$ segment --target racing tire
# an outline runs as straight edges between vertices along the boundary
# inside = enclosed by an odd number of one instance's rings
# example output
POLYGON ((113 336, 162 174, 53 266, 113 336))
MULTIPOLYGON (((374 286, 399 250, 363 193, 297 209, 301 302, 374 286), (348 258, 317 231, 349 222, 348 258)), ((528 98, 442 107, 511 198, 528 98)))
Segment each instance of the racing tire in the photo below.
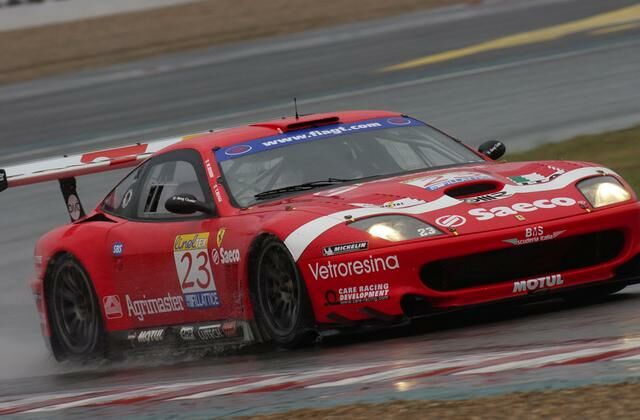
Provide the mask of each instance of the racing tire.
POLYGON ((89 361, 104 355, 104 330, 101 312, 92 283, 87 273, 77 260, 70 255, 65 255, 56 261, 51 272, 47 296, 50 323, 51 327, 53 352, 56 359, 80 362, 89 361))
POLYGON ((284 244, 274 236, 267 236, 259 246, 252 260, 251 293, 252 302, 260 334, 265 342, 270 340, 277 346, 290 349, 307 345, 314 341, 317 335, 314 326, 315 322, 305 283, 292 256, 284 244))
POLYGON ((614 285, 603 285, 591 287, 585 289, 579 290, 565 294, 563 298, 567 303, 577 305, 593 303, 605 300, 607 297, 624 289, 626 285, 614 285))

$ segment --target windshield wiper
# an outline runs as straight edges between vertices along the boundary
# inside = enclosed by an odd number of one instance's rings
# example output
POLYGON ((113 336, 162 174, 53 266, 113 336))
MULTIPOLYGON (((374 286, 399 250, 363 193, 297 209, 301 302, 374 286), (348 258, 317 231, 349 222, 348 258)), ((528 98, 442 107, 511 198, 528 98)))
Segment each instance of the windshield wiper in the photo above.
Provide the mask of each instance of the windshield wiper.
POLYGON ((335 178, 327 178, 327 179, 315 181, 294 185, 283 187, 262 192, 253 196, 258 200, 267 199, 267 198, 290 192, 294 192, 310 190, 316 188, 327 186, 329 186, 351 181, 359 180, 360 178, 349 179, 335 178))

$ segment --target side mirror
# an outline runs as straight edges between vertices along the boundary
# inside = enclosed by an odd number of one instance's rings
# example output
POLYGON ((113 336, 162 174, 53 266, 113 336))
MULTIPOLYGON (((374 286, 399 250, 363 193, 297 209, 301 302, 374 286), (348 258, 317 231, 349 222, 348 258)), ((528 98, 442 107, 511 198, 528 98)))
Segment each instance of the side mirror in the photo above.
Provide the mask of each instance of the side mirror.
POLYGON ((496 160, 500 158, 505 154, 506 150, 506 146, 502 142, 494 140, 490 140, 492 141, 487 141, 480 145, 478 149, 479 152, 493 160, 496 160))
POLYGON ((200 212, 211 215, 214 214, 214 208, 206 203, 197 200, 195 196, 186 193, 184 194, 178 194, 171 197, 165 202, 165 207, 169 212, 182 215, 186 215, 200 212))

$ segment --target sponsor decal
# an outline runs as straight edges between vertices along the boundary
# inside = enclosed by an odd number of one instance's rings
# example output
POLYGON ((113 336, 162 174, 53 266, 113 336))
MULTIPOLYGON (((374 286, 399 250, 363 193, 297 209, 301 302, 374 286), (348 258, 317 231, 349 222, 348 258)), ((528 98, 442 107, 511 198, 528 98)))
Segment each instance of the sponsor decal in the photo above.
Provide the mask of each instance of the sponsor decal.
POLYGON ((125 295, 128 312, 128 316, 137 318, 140 321, 144 321, 145 316, 152 315, 174 312, 179 312, 184 311, 184 301, 182 296, 174 296, 169 293, 166 296, 157 298, 147 298, 144 294, 142 299, 131 299, 129 295, 125 295))
POLYGON ((241 260, 240 251, 237 249, 226 249, 221 246, 223 242, 226 231, 226 228, 220 228, 217 233, 216 238, 216 243, 219 248, 213 248, 211 252, 211 259, 215 265, 224 264, 238 264, 241 260))
POLYGON ((204 341, 216 340, 220 339, 225 338, 222 328, 222 324, 217 324, 215 325, 203 326, 199 327, 196 334, 198 338, 204 341))
POLYGON ((402 126, 410 125, 412 121, 410 119, 402 117, 396 117, 387 119, 388 123, 393 125, 402 126))
POLYGON ((215 265, 224 264, 236 264, 240 262, 241 258, 239 249, 224 250, 226 249, 222 247, 218 249, 214 248, 211 252, 212 260, 215 265))
MULTIPOLYGON (((208 176, 212 179, 214 178, 214 174, 211 163, 209 159, 206 159, 205 161, 205 165, 207 169, 208 176)), ((216 185, 217 187, 217 184, 216 185)))
POLYGON ((241 145, 232 146, 228 148, 219 150, 215 152, 216 159, 220 162, 238 157, 250 153, 256 153, 281 147, 298 144, 311 141, 316 141, 346 135, 363 132, 394 128, 396 129, 400 126, 406 127, 413 126, 424 126, 425 124, 419 121, 409 118, 403 119, 403 124, 398 124, 399 120, 395 123, 389 122, 389 118, 382 118, 363 121, 356 123, 327 125, 317 128, 304 129, 262 138, 251 141, 241 145))
POLYGON ((546 241, 555 239, 567 231, 565 230, 561 230, 546 234, 542 226, 535 226, 537 227, 526 228, 524 234, 524 238, 513 238, 504 240, 502 241, 514 245, 522 245, 546 241))
POLYGON ((447 215, 437 218, 435 223, 442 227, 451 228, 455 228, 464 225, 466 222, 466 218, 462 216, 456 215, 447 215))
POLYGON ((121 303, 118 295, 112 295, 110 296, 105 296, 103 299, 103 305, 107 319, 118 319, 123 317, 123 313, 121 303))
POLYGON ((368 249, 368 241, 362 241, 360 242, 356 242, 330 246, 324 247, 322 252, 324 256, 330 256, 347 253, 356 252, 368 249))
POLYGON ((520 215, 515 215, 515 218, 520 221, 524 221, 527 219, 524 216, 520 215))
POLYGON ((67 205, 70 216, 74 221, 78 219, 80 217, 82 210, 80 202, 76 194, 70 194, 67 200, 67 205))
POLYGON ((428 237, 438 235, 442 233, 433 227, 429 226, 428 227, 420 228, 417 229, 417 232, 420 237, 428 237))
POLYGON ((180 332, 179 333, 182 340, 187 341, 191 341, 195 340, 195 331, 194 327, 190 326, 191 327, 184 327, 180 328, 180 332))
POLYGON ((474 217, 479 221, 484 221, 493 219, 495 217, 503 217, 511 215, 519 215, 520 212, 525 213, 538 211, 540 209, 553 209, 559 207, 569 207, 574 205, 577 203, 574 199, 566 197, 558 197, 551 199, 545 199, 537 200, 532 203, 523 202, 514 204, 510 206, 502 206, 489 209, 480 208, 469 210, 468 214, 474 217))
POLYGON ((115 242, 112 247, 112 252, 113 256, 118 257, 122 256, 122 255, 124 251, 124 246, 122 242, 118 241, 119 242, 115 242))
POLYGON ((222 328, 223 332, 226 337, 234 337, 238 335, 238 325, 236 321, 227 321, 222 324, 222 328))
POLYGON ((561 274, 555 274, 557 275, 545 276, 527 280, 517 281, 513 282, 513 289, 511 293, 530 292, 546 288, 550 288, 564 284, 561 274))
POLYGON ((464 199, 464 202, 472 204, 482 203, 506 198, 513 196, 513 194, 507 191, 499 191, 497 192, 491 193, 480 196, 474 197, 472 198, 464 199))
POLYGON ((220 305, 219 299, 210 262, 208 248, 209 232, 179 235, 175 238, 174 245, 174 259, 179 282, 187 307, 193 309, 212 308, 220 305))
POLYGON ((133 190, 132 189, 128 189, 123 198, 121 206, 123 209, 127 207, 131 200, 133 194, 133 190))
POLYGON ((423 200, 411 198, 404 198, 398 200, 386 202, 383 205, 383 207, 390 208, 406 208, 411 207, 427 203, 423 200))
POLYGON ((213 185, 214 194, 218 203, 220 203, 223 201, 222 194, 221 195, 219 184, 218 185, 217 183, 213 185))
POLYGON ((482 180, 491 178, 489 175, 480 173, 470 172, 454 172, 449 174, 423 177, 404 181, 402 183, 422 188, 432 192, 440 189, 446 187, 469 181, 482 180))
POLYGON ((369 302, 381 301, 389 299, 389 292, 390 288, 388 283, 378 283, 372 284, 358 286, 339 288, 337 292, 333 290, 329 290, 325 293, 326 305, 334 305, 351 304, 369 302))
POLYGON ((165 339, 165 329, 152 329, 150 330, 144 330, 137 333, 135 340, 139 343, 146 343, 159 342, 165 339))
POLYGON ((248 145, 244 144, 246 145, 238 145, 230 147, 225 150, 225 155, 228 156, 237 156, 245 154, 251 151, 252 150, 252 146, 248 145))
POLYGON ((509 177, 513 182, 519 185, 532 185, 550 182, 566 172, 565 170, 551 166, 547 166, 548 170, 546 174, 542 174, 537 172, 521 175, 509 177))
POLYGON ((216 243, 219 248, 221 246, 226 232, 226 228, 220 228, 217 233, 216 238, 216 243))
POLYGON ((384 257, 374 257, 370 255, 367 259, 336 263, 330 261, 323 263, 308 264, 310 270, 315 280, 323 279, 322 280, 343 278, 363 275, 381 272, 397 270, 400 266, 397 255, 393 255, 384 257))

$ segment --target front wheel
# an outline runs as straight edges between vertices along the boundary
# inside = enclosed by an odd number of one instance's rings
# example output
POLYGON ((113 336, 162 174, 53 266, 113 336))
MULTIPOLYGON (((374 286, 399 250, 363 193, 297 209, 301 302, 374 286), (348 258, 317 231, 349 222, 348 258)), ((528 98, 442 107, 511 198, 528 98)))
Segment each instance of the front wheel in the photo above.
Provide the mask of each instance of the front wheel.
POLYGON ((315 338, 314 319, 305 284, 293 259, 285 245, 275 237, 267 237, 262 243, 253 262, 254 266, 252 278, 252 300, 261 332, 281 347, 292 348, 308 344, 315 338))
POLYGON ((99 355, 102 349, 103 337, 103 330, 100 309, 89 277, 79 262, 68 254, 57 261, 53 268, 50 279, 48 298, 54 353, 57 359, 62 360, 68 359, 76 361, 83 361, 99 355))

